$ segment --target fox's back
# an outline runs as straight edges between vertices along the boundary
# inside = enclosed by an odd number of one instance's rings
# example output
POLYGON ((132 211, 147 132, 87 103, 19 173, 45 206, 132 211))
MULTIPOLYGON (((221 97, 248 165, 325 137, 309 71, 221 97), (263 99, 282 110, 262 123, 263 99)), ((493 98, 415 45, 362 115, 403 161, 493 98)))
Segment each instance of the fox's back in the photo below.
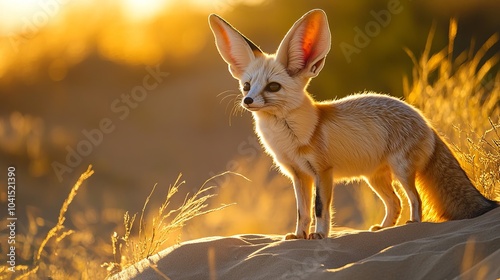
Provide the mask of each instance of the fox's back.
POLYGON ((364 93, 351 95, 341 99, 328 102, 321 102, 316 105, 321 110, 323 106, 330 107, 330 112, 334 114, 330 121, 334 123, 348 123, 351 121, 363 128, 372 128, 376 129, 387 137, 393 138, 389 144, 395 144, 399 141, 424 136, 429 136, 432 132, 431 126, 422 114, 412 106, 394 97, 386 95, 373 93, 364 93))
POLYGON ((317 107, 320 112, 321 137, 331 160, 331 164, 339 177, 348 177, 366 175, 375 171, 392 156, 405 155, 411 155, 413 160, 424 162, 433 151, 434 135, 432 129, 421 113, 411 106, 396 98, 384 95, 368 93, 349 96, 335 101, 318 103, 317 107))

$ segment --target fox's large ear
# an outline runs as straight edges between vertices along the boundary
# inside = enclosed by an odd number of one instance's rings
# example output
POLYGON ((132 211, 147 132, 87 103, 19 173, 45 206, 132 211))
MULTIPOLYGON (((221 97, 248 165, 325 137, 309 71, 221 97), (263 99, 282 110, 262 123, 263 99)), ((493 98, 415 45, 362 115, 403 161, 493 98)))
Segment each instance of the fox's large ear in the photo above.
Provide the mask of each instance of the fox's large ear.
POLYGON ((215 38, 217 48, 220 54, 229 66, 229 70, 235 79, 240 79, 245 70, 250 62, 258 56, 263 54, 259 47, 252 42, 223 19, 217 15, 211 14, 209 17, 209 24, 215 38))
POLYGON ((296 22, 288 32, 280 44, 275 58, 284 65, 290 75, 294 76, 298 74, 311 78, 317 76, 324 65, 325 59, 330 49, 331 43, 331 36, 326 15, 324 11, 316 9, 307 13, 296 22))

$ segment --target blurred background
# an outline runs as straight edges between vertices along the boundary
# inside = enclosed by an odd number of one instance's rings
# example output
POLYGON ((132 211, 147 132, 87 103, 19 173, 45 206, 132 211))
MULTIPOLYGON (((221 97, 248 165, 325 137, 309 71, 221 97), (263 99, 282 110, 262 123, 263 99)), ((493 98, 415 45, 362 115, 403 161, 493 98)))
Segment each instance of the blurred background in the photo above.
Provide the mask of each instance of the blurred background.
MULTIPOLYGON (((211 201, 213 205, 237 203, 229 208, 196 220, 184 230, 182 240, 205 236, 247 233, 266 233, 283 234, 294 229, 296 209, 291 183, 273 168, 271 160, 263 153, 253 132, 251 115, 246 112, 232 116, 232 99, 223 97, 236 91, 238 86, 217 52, 206 17, 217 12, 267 52, 273 53, 288 29, 304 13, 313 8, 323 8, 328 15, 332 34, 332 47, 322 74, 311 83, 309 90, 318 100, 340 98, 351 93, 368 90, 402 96, 404 76, 411 76, 412 62, 403 49, 408 48, 418 57, 422 52, 432 24, 437 25, 432 50, 440 50, 447 46, 450 17, 458 18, 458 32, 454 47, 457 54, 468 48, 477 49, 493 34, 500 32, 500 1, 488 0, 471 1, 463 0, 420 1, 396 0, 358 1, 210 0, 103 0, 0 0, 0 175, 0 202, 6 206, 6 175, 8 166, 16 166, 18 234, 34 230, 29 225, 35 223, 40 230, 55 224, 60 206, 78 177, 91 163, 95 171, 69 209, 68 225, 73 228, 91 230, 90 243, 98 239, 108 240, 113 231, 120 231, 124 211, 139 212, 154 183, 158 184, 157 193, 150 203, 157 206, 180 172, 187 183, 178 198, 180 204, 186 193, 196 191, 209 177, 227 170, 238 172, 253 180, 249 182, 230 174, 208 182, 219 187, 212 191, 220 195, 211 201)), ((353 203, 360 190, 341 186, 335 191, 336 225, 363 228, 384 216, 382 204, 374 211, 353 203)), ((486 57, 499 53, 499 44, 490 49, 486 57)))

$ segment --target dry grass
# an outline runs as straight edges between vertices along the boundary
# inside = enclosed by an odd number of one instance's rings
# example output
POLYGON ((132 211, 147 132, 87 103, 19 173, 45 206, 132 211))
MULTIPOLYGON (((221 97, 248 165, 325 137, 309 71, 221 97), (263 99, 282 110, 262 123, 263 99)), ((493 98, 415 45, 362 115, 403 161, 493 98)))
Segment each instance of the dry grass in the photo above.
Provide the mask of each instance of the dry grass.
POLYGON ((28 265, 16 265, 16 273, 11 274, 3 270, 13 279, 102 279, 113 274, 142 259, 151 256, 168 246, 167 241, 172 240, 173 233, 184 227, 191 219, 225 208, 230 205, 224 205, 214 208, 208 208, 207 201, 216 195, 212 193, 214 186, 206 186, 210 180, 231 172, 222 173, 209 179, 192 195, 187 194, 182 204, 176 208, 171 207, 172 198, 178 193, 179 189, 185 182, 180 180, 181 176, 169 187, 166 197, 156 212, 151 215, 148 206, 156 189, 155 185, 145 202, 136 226, 137 213, 131 216, 126 212, 124 216, 124 235, 120 236, 115 232, 112 236, 112 245, 95 242, 91 231, 79 231, 65 228, 65 223, 69 206, 75 198, 83 182, 91 176, 94 172, 89 165, 88 170, 82 174, 75 184, 61 207, 57 223, 51 228, 43 239, 37 238, 38 227, 36 219, 30 219, 30 232, 23 235, 19 234, 17 243, 22 252, 28 249, 27 255, 33 255, 32 262, 28 265), (109 253, 102 247, 112 247, 112 262, 104 262, 105 258, 109 260, 109 253), (33 243, 39 243, 38 249, 34 249, 33 243))
POLYGON ((229 172, 225 172, 209 179, 192 195, 187 194, 182 205, 176 208, 172 209, 171 205, 172 199, 178 192, 180 187, 185 184, 185 181, 180 181, 181 177, 180 174, 174 184, 170 186, 163 202, 152 217, 148 218, 148 206, 156 188, 156 184, 149 195, 146 199, 142 209, 138 223, 138 228, 134 232, 136 221, 137 213, 131 216, 127 211, 124 216, 124 223, 125 232, 123 236, 119 236, 115 231, 111 238, 113 250, 113 261, 102 264, 108 270, 108 276, 112 275, 145 258, 149 257, 158 252, 166 247, 167 241, 171 240, 173 233, 183 228, 187 222, 197 217, 216 211, 221 210, 230 205, 224 205, 214 208, 208 208, 207 201, 217 195, 209 193, 215 186, 207 186, 208 181, 226 174, 229 172))
MULTIPOLYGON (((16 267, 16 271, 23 272, 15 279, 39 279, 43 277, 52 277, 56 276, 66 278, 73 278, 79 274, 82 275, 85 270, 81 263, 73 263, 72 258, 67 256, 66 252, 71 252, 71 248, 63 246, 63 241, 75 233, 74 231, 65 227, 66 215, 70 205, 76 196, 80 187, 84 181, 90 177, 94 172, 90 165, 87 170, 82 174, 74 185, 61 207, 57 222, 48 232, 45 237, 41 242, 38 249, 34 255, 32 265, 29 266, 23 265, 16 267)), ((25 242, 27 239, 20 239, 25 242)), ((91 277, 97 276, 94 273, 91 277)))
POLYGON ((444 134, 447 139, 455 149, 456 154, 470 177, 481 192, 490 198, 500 198, 500 74, 494 71, 500 57, 498 53, 487 59, 486 54, 491 47, 499 41, 498 33, 492 36, 474 53, 474 43, 471 44, 469 51, 453 56, 454 41, 457 33, 457 22, 451 19, 449 33, 449 46, 434 54, 430 54, 430 50, 434 33, 434 27, 430 32, 424 52, 418 61, 412 52, 406 50, 414 63, 411 86, 408 78, 404 78, 404 91, 407 101, 421 109, 439 131, 444 134))
POLYGON ((231 207, 230 212, 223 215, 208 215, 203 217, 195 224, 191 224, 185 231, 184 236, 190 239, 215 235, 231 235, 247 233, 278 234, 285 234, 294 229, 296 209, 292 185, 287 177, 273 171, 272 160, 268 155, 262 155, 253 157, 243 157, 237 158, 238 165, 232 171, 244 174, 252 181, 231 177, 222 178, 226 180, 216 180, 215 182, 219 187, 219 194, 213 201, 215 205, 227 203, 236 203, 231 207))

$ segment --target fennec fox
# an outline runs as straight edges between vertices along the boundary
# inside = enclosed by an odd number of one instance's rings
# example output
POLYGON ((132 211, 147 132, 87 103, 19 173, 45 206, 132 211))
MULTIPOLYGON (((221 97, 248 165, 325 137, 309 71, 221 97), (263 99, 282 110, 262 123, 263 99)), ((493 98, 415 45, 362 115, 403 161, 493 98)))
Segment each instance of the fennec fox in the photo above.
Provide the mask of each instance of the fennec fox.
POLYGON ((384 95, 369 93, 352 95, 340 100, 317 102, 306 91, 309 81, 318 75, 324 65, 326 56, 330 49, 331 37, 326 14, 321 10, 313 10, 307 13, 294 24, 283 39, 274 55, 267 54, 219 16, 213 14, 209 16, 209 22, 219 53, 229 66, 229 71, 239 82, 243 94, 241 106, 252 113, 255 123, 255 129, 266 152, 270 154, 283 173, 292 179, 294 187, 298 214, 295 232, 286 235, 286 239, 317 239, 328 237, 331 221, 332 190, 334 182, 343 180, 364 179, 385 205, 385 216, 381 224, 372 226, 372 230, 393 226, 397 221, 401 211, 401 200, 394 188, 392 181, 398 181, 406 194, 410 207, 410 222, 422 221, 422 205, 429 206, 433 213, 432 220, 450 220, 476 217, 498 206, 497 202, 486 199, 472 184, 447 145, 418 110, 398 99, 384 95), (314 195, 315 232, 310 233, 312 205, 314 195))

